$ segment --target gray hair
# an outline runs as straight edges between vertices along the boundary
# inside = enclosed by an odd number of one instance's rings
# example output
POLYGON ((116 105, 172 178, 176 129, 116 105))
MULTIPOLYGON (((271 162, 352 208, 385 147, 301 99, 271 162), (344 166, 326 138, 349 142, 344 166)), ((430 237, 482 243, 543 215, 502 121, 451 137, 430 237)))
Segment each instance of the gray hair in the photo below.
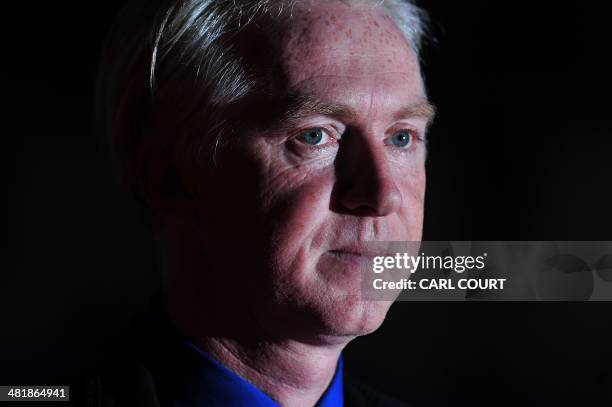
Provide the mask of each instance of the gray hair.
MULTIPOLYGON (((106 141, 110 137, 114 160, 128 182, 134 182, 136 154, 145 141, 156 140, 178 159, 193 162, 211 162, 237 116, 242 116, 236 108, 257 93, 259 97, 272 95, 270 88, 282 74, 278 66, 268 66, 274 59, 273 51, 280 40, 284 22, 292 17, 294 7, 298 2, 324 0, 132 0, 124 7, 110 31, 101 61, 97 87, 96 127, 106 141), (205 150, 212 154, 203 159, 205 150)), ((425 30, 426 14, 409 0, 339 0, 350 4, 367 2, 384 9, 402 32, 415 53, 419 55, 425 30)), ((258 109, 257 115, 266 115, 265 109, 258 109)), ((250 108, 256 108, 259 103, 254 101, 250 108)))

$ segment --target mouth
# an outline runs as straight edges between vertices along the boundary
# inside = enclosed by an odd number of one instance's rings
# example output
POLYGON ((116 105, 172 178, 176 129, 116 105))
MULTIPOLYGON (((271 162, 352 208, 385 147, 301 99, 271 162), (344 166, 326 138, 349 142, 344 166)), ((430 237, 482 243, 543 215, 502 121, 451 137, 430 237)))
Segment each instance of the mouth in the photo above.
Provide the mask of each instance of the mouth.
POLYGON ((342 244, 337 245, 329 250, 327 251, 332 255, 343 258, 357 258, 371 260, 375 257, 388 255, 392 251, 388 242, 377 241, 379 242, 356 243, 342 244))
POLYGON ((339 258, 354 259, 358 258, 371 259, 377 255, 372 253, 367 253, 359 251, 343 250, 331 250, 327 252, 334 256, 339 258))
POLYGON ((377 254, 363 252, 359 251, 343 250, 331 250, 326 252, 335 260, 348 265, 356 267, 368 267, 372 262, 373 264, 373 259, 377 254))
POLYGON ((371 264, 373 264, 373 256, 367 255, 361 252, 336 249, 326 251, 321 257, 318 265, 320 270, 334 275, 351 276, 356 277, 362 275, 365 271, 369 269, 371 264))

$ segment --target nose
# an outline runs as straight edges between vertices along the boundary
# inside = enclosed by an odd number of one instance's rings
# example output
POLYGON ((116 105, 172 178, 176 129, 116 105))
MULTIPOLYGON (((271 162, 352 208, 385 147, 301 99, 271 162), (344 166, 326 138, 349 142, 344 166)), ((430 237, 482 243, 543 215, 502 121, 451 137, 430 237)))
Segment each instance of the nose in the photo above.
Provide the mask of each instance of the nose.
POLYGON ((387 216, 397 211, 402 205, 402 194, 395 181, 391 165, 385 149, 387 148, 380 139, 369 138, 358 135, 344 134, 336 160, 336 180, 334 206, 337 211, 362 216, 387 216))

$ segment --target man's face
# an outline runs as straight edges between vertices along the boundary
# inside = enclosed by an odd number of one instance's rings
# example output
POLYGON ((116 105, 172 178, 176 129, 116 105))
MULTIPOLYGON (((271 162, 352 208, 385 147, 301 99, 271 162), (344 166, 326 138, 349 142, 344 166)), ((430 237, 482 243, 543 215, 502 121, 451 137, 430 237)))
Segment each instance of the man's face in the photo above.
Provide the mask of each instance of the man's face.
POLYGON ((417 241, 421 239, 425 185, 425 130, 430 115, 416 56, 392 21, 378 8, 365 7, 355 8, 332 2, 309 9, 296 10, 283 48, 282 59, 289 88, 307 99, 300 110, 265 129, 245 129, 233 147, 222 153, 217 180, 210 186, 203 231, 212 253, 220 257, 211 261, 232 279, 247 288, 240 296, 259 303, 245 305, 245 313, 250 312, 265 325, 283 322, 287 328, 329 336, 360 335, 376 329, 385 317, 390 302, 365 302, 360 299, 361 269, 359 265, 368 255, 364 245, 370 241, 417 241))

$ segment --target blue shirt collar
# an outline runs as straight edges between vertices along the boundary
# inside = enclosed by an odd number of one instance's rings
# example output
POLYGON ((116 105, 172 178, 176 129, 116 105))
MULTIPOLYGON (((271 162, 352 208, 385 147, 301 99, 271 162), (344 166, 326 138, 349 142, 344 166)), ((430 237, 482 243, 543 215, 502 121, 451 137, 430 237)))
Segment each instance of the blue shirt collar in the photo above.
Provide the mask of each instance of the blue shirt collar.
MULTIPOLYGON (((224 366, 210 355, 188 341, 184 342, 199 355, 200 361, 197 374, 198 380, 197 392, 192 393, 192 397, 179 405, 183 407, 208 406, 223 406, 232 407, 236 406, 271 407, 279 407, 278 403, 260 390, 224 366)), ((315 407, 343 407, 343 367, 342 360, 340 356, 334 376, 328 388, 315 407)))

